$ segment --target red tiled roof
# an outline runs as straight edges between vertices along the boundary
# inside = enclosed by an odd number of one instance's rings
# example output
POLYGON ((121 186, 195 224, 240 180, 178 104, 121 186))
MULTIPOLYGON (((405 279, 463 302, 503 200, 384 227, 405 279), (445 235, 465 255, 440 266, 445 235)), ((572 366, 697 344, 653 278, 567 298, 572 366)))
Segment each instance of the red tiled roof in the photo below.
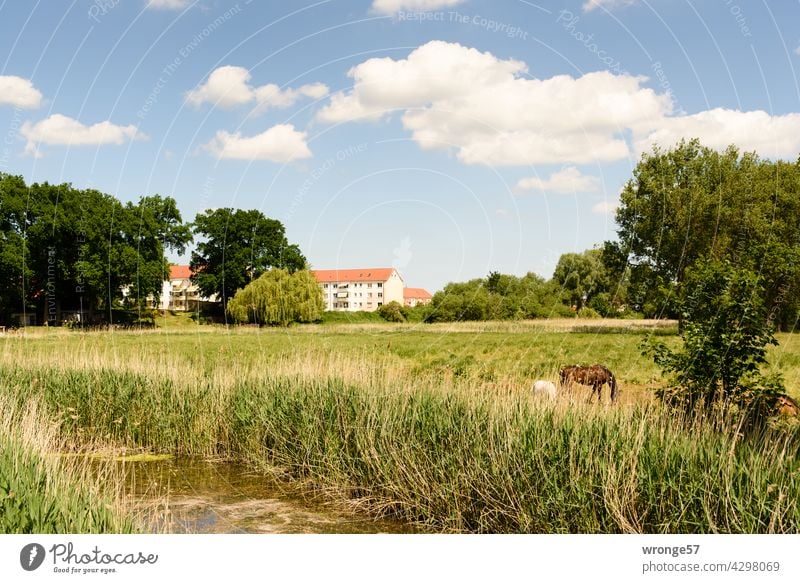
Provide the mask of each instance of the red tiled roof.
POLYGON ((428 291, 423 288, 404 288, 403 295, 404 299, 431 299, 432 295, 428 291))
POLYGON ((380 282, 387 281, 395 270, 392 268, 368 268, 364 269, 355 269, 311 270, 318 283, 345 282, 354 282, 375 281, 380 282))
POLYGON ((192 274, 189 265, 170 265, 170 280, 183 279, 189 279, 192 274))

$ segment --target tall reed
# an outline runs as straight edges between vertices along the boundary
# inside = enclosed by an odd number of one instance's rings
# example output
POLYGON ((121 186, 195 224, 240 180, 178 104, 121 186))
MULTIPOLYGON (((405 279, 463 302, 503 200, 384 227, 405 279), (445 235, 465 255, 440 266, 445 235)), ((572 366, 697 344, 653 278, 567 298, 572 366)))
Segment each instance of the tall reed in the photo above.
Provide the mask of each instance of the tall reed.
POLYGON ((62 432, 79 441, 105 440, 125 446, 192 455, 215 455, 243 461, 299 479, 342 498, 355 499, 370 511, 423 523, 434 529, 456 532, 797 532, 800 521, 800 467, 797 442, 789 437, 741 440, 735 431, 713 431, 699 427, 691 432, 650 404, 604 409, 565 397, 553 404, 536 402, 522 384, 482 381, 478 378, 436 375, 407 377, 363 358, 316 355, 320 357, 277 359, 269 369, 232 364, 205 371, 178 366, 179 373, 162 374, 162 369, 131 364, 112 371, 100 361, 69 361, 38 367, 5 365, 0 371, 0 393, 18 403, 37 398, 62 424, 62 432))
POLYGON ((87 459, 82 457, 65 457, 59 454, 65 447, 65 442, 59 434, 58 427, 39 408, 33 395, 23 404, 11 400, 8 395, 0 395, 0 533, 28 534, 33 533, 130 533, 136 531, 136 523, 130 515, 131 510, 122 498, 121 479, 110 466, 97 465, 91 468, 87 459))

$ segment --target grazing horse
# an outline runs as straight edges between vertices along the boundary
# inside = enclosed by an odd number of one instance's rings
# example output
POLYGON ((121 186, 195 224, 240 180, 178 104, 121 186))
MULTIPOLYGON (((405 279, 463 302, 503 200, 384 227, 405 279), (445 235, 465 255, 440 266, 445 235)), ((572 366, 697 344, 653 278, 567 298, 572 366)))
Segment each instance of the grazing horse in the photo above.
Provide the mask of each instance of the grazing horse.
POLYGON ((779 395, 775 404, 775 410, 778 415, 785 416, 791 416, 795 417, 800 415, 800 405, 793 399, 787 395, 779 395))
POLYGON ((599 402, 602 397, 602 388, 604 384, 609 383, 611 401, 614 402, 617 396, 617 383, 614 374, 606 367, 599 364, 588 366, 573 365, 563 367, 560 371, 560 380, 562 385, 566 385, 572 383, 577 383, 590 386, 592 387, 592 394, 589 398, 590 402, 596 391, 599 402))
POLYGON ((532 389, 535 397, 546 397, 555 401, 557 389, 555 384, 550 381, 542 380, 538 380, 534 382, 532 389))

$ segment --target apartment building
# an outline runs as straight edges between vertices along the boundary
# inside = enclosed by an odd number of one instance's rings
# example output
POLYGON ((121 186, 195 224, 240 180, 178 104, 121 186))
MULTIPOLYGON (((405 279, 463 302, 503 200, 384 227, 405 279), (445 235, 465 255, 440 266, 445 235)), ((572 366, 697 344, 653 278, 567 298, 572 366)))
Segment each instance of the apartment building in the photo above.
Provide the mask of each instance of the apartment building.
POLYGON ((158 308, 162 310, 187 311, 194 311, 206 303, 219 301, 215 295, 208 299, 201 295, 198 287, 190 279, 192 274, 189 265, 171 265, 169 280, 163 281, 162 291, 158 308))
POLYGON ((395 268, 371 268, 369 269, 349 269, 313 270, 312 272, 322 291, 325 303, 325 309, 329 311, 374 311, 386 303, 394 301, 403 304, 404 281, 395 268))
POLYGON ((405 288, 403 292, 404 305, 410 307, 414 307, 418 305, 426 305, 430 303, 432 299, 432 295, 426 290, 422 288, 405 288))

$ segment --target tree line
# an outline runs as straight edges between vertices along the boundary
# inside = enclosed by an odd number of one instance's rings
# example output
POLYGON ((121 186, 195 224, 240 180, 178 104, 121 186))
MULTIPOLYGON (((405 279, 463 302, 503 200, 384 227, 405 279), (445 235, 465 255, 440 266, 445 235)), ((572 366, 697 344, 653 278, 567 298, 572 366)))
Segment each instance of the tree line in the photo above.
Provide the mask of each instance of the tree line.
POLYGON ((800 315, 800 158, 794 162, 765 160, 732 146, 721 152, 702 146, 698 140, 690 140, 666 150, 657 147, 643 155, 622 192, 616 216, 618 238, 581 253, 562 254, 549 282, 531 273, 523 277, 490 273, 486 278, 448 285, 433 297, 431 320, 484 320, 578 314, 609 317, 625 316, 687 320, 700 308, 686 284, 688 275, 703 270, 722 270, 727 264, 756 278, 758 294, 771 323, 783 330, 793 330, 800 315))
MULTIPOLYGON (((562 254, 549 281, 534 273, 518 276, 492 272, 484 278, 451 283, 435 294, 430 306, 413 311, 413 318, 431 321, 514 319, 561 316, 644 317, 690 318, 694 309, 686 287, 687 276, 705 265, 726 263, 754 274, 769 320, 783 330, 793 329, 800 313, 800 158, 794 162, 765 160, 752 153, 741 153, 734 145, 721 153, 692 140, 665 150, 657 147, 642 156, 623 190, 616 216, 618 239, 583 252, 562 254)), ((182 254, 190 243, 196 243, 190 261, 194 279, 204 297, 217 296, 225 308, 238 291, 276 267, 290 274, 307 268, 307 260, 298 246, 288 242, 283 224, 258 211, 226 208, 202 211, 191 223, 184 223, 174 199, 153 194, 124 204, 111 196, 92 189, 75 189, 70 185, 26 184, 20 176, 0 174, 0 316, 6 322, 11 313, 29 310, 46 317, 63 306, 108 314, 116 306, 135 306, 158 297, 169 267, 164 254, 170 251, 182 254)), ((409 314, 395 310, 387 318, 406 319, 409 314)))
POLYGON ((292 272, 306 267, 307 262, 297 245, 289 244, 281 221, 267 218, 260 211, 225 208, 207 210, 197 215, 192 223, 184 223, 174 198, 157 195, 143 196, 136 202, 123 203, 114 197, 93 189, 78 189, 69 184, 34 183, 28 186, 22 177, 0 173, 0 323, 7 325, 14 323, 13 314, 35 314, 38 323, 55 323, 62 311, 80 310, 89 319, 110 320, 115 309, 145 307, 157 302, 165 279, 169 276, 168 252, 183 254, 191 242, 197 242, 190 259, 196 282, 204 296, 217 295, 225 304, 237 291, 269 269, 281 267, 292 272))

